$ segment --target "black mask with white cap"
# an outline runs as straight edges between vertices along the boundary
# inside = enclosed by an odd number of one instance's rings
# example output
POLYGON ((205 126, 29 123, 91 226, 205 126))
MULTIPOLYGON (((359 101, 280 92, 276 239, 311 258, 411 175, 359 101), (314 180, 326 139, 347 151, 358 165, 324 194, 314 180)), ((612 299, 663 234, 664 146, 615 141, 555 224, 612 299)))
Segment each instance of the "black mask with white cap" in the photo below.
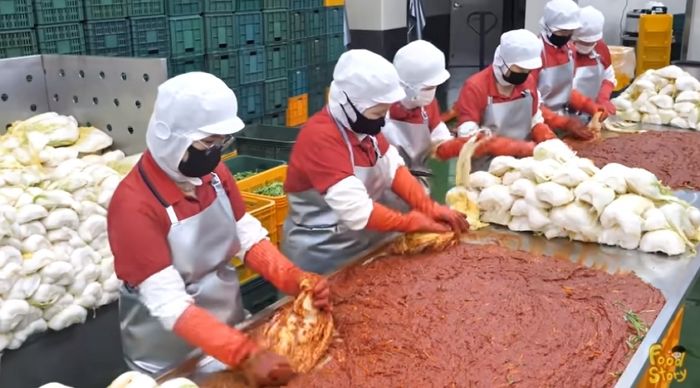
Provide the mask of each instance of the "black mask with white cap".
POLYGON ((359 111, 346 94, 347 101, 353 110, 357 118, 353 122, 342 104, 341 107, 348 121, 350 128, 356 133, 374 136, 378 135, 385 124, 385 118, 381 117, 376 119, 370 119, 365 116, 359 111))

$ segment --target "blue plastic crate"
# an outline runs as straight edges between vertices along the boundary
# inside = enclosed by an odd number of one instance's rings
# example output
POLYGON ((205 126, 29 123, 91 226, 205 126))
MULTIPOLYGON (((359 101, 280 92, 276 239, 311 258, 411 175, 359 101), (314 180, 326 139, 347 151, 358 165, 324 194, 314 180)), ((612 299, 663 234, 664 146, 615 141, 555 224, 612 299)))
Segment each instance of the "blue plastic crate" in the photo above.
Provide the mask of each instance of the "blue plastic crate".
POLYGON ((197 15, 202 13, 203 8, 203 4, 202 0, 166 0, 166 11, 168 16, 180 16, 197 15))
POLYGON ((329 86, 332 79, 332 75, 333 67, 326 63, 318 65, 313 65, 308 67, 308 71, 309 87, 311 91, 319 91, 324 89, 329 86))
POLYGON ((241 49, 239 52, 239 82, 242 84, 247 84, 261 82, 265 80, 265 70, 266 66, 265 55, 265 47, 259 45, 258 47, 241 49))
POLYGON ((287 76, 288 66, 288 49, 287 45, 277 45, 273 46, 266 46, 266 78, 270 79, 273 78, 281 78, 287 76))
POLYGON ((132 17, 151 16, 164 16, 166 12, 165 7, 165 0, 128 0, 128 15, 132 17))
POLYGON ((223 13, 232 12, 236 11, 236 0, 204 0, 204 13, 223 13))
POLYGON ((305 35, 309 38, 324 35, 326 28, 326 11, 322 8, 317 9, 310 9, 302 11, 304 15, 305 35))
POLYGON ((206 67, 207 71, 223 80, 230 88, 235 89, 239 84, 239 59, 237 51, 231 51, 229 52, 206 55, 206 67))
POLYGON ((135 57, 148 57, 165 58, 169 57, 170 53, 169 24, 167 16, 148 16, 144 17, 135 17, 131 19, 131 32, 133 52, 135 57))
POLYGON ((261 11, 263 8, 263 0, 237 0, 237 11, 241 12, 252 11, 261 11))
POLYGON ((185 16, 181 17, 173 17, 169 18, 171 49, 171 57, 203 55, 205 51, 204 48, 204 29, 202 17, 198 16, 185 16))
POLYGON ((238 116, 247 123, 253 119, 261 118, 263 115, 264 91, 264 84, 261 82, 245 85, 240 85, 235 91, 238 102, 238 116))
POLYGON ((288 9, 290 0, 263 0, 263 10, 280 9, 288 9))
POLYGON ((290 4, 289 6, 290 10, 308 9, 319 8, 323 7, 323 0, 290 0, 290 4))
POLYGON ((86 46, 83 27, 80 23, 65 24, 42 26, 37 26, 37 34, 40 53, 44 54, 83 55, 86 53, 86 46))
POLYGON ((344 29, 344 7, 325 7, 326 15, 326 34, 342 34, 344 29))
POLYGON ((261 12, 248 12, 244 13, 235 13, 235 25, 237 30, 238 40, 238 47, 255 46, 263 44, 263 17, 261 12))
POLYGON ((289 31, 288 35, 290 40, 297 40, 307 38, 306 33, 305 19, 304 18, 305 14, 305 10, 290 10, 288 18, 289 31))
POLYGON ((231 51, 237 47, 237 39, 235 25, 235 18, 233 13, 224 13, 220 14, 205 14, 204 18, 206 35, 206 53, 218 53, 231 51))
POLYGON ((88 55, 105 56, 112 56, 127 57, 132 56, 132 51, 129 21, 126 19, 116 19, 114 20, 88 21, 85 26, 85 32, 87 51, 88 55))
POLYGON ((204 55, 199 55, 197 56, 184 57, 176 58, 172 58, 168 59, 168 76, 171 78, 177 75, 183 74, 188 72, 199 71, 205 71, 204 55))
POLYGON ((15 31, 0 31, 0 58, 6 58, 31 55, 38 53, 37 42, 35 34, 33 30, 17 30, 15 31))
POLYGON ((308 112, 310 117, 322 109, 326 105, 325 98, 325 90, 321 90, 323 91, 318 91, 310 92, 308 98, 308 112))
POLYGON ((288 40, 288 31, 289 27, 288 18, 289 14, 287 10, 280 11, 263 11, 264 37, 264 41, 265 45, 282 43, 288 40))
POLYGON ((303 94, 309 91, 308 71, 306 67, 302 67, 304 68, 300 68, 288 71, 289 91, 291 96, 295 96, 303 94))
POLYGON ((281 126, 286 126, 286 110, 283 109, 277 112, 266 113, 262 118, 261 122, 266 125, 281 126))
POLYGON ((297 68, 306 66, 308 62, 308 45, 307 41, 303 40, 296 40, 288 43, 288 64, 290 68, 297 68))
POLYGON ((66 23, 72 23, 79 22, 84 20, 84 5, 82 0, 34 0, 34 9, 36 17, 36 25, 48 25, 66 23))
POLYGON ((326 62, 336 62, 339 58, 346 50, 344 43, 344 34, 333 34, 327 36, 326 41, 327 45, 326 50, 326 62))
POLYGON ((288 80, 285 76, 285 78, 272 79, 264 81, 265 97, 264 107, 265 113, 271 113, 286 109, 289 95, 288 80))
POLYGON ((85 17, 88 21, 123 18, 127 17, 128 12, 127 0, 84 0, 85 10, 85 17))
POLYGON ((16 30, 34 27, 33 1, 29 0, 13 0, 15 1, 2 0, 0 3, 0 30, 16 30))
POLYGON ((327 62, 327 40, 325 36, 319 37, 311 38, 307 40, 307 65, 318 65, 327 62))

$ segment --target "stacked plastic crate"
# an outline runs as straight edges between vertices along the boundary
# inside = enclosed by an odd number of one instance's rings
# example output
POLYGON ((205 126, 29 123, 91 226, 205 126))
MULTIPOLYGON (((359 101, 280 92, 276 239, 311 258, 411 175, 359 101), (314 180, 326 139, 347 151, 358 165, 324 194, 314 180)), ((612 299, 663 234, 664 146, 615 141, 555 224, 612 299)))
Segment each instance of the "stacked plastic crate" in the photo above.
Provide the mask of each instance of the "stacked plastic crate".
POLYGON ((85 23, 85 37, 88 55, 103 56, 113 56, 128 57, 132 56, 131 38, 131 34, 129 22, 127 18, 127 0, 84 0, 86 22, 85 23))
POLYGON ((236 12, 234 18, 238 48, 239 84, 238 88, 234 88, 238 99, 238 115, 247 123, 259 122, 264 114, 264 87, 266 64, 266 59, 264 41, 263 16, 263 0, 238 0, 236 12))
POLYGON ((287 43, 289 39, 289 12, 290 0, 263 0, 263 39, 265 46, 265 72, 263 109, 264 109, 263 123, 273 125, 285 125, 286 119, 287 102, 289 96, 287 75, 288 67, 288 47, 287 43))
POLYGON ((39 52, 43 54, 56 54, 79 55, 86 54, 86 44, 84 30, 82 22, 85 20, 84 5, 83 0, 34 0, 34 6, 39 52))
POLYGON ((17 0, 13 1, 0 1, 0 58, 5 58, 35 54, 38 52, 36 36, 35 32, 32 28, 35 24, 32 4, 32 0, 17 0))
POLYGON ((238 86, 239 73, 238 56, 238 43, 234 12, 236 9, 236 2, 231 0, 205 0, 204 5, 205 51, 205 61, 206 71, 219 77, 230 87, 235 90, 238 86))
POLYGON ((168 16, 168 21, 170 33, 170 56, 168 60, 168 71, 170 77, 184 73, 194 71, 205 71, 204 57, 205 51, 205 38, 204 21, 202 15, 204 4, 204 0, 166 0, 166 12, 168 16))
POLYGON ((165 0, 128 0, 128 15, 129 17, 133 56, 138 57, 168 58, 170 53, 170 39, 168 19, 165 12, 165 0))

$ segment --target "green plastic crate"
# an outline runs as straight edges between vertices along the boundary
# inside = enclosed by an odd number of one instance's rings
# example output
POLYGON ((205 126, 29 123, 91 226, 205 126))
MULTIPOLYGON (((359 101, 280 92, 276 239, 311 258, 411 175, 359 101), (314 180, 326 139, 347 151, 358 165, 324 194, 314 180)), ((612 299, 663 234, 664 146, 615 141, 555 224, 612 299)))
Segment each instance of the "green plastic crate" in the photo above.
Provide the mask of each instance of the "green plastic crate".
POLYGON ((166 11, 168 16, 182 16, 197 15, 202 13, 203 7, 203 0, 166 0, 166 11))
POLYGON ((235 18, 233 13, 227 13, 223 14, 205 14, 204 19, 206 42, 206 53, 217 53, 230 51, 237 47, 237 39, 235 25, 235 18))
POLYGON ((326 51, 326 62, 336 62, 339 58, 346 50, 344 43, 344 34, 331 34, 326 39, 327 46, 326 51))
POLYGON ((169 57, 170 53, 169 24, 166 16, 148 16, 144 17, 136 17, 131 19, 131 30, 133 53, 135 57, 150 57, 165 58, 169 57))
POLYGON ((329 86, 332 79, 332 73, 333 67, 326 64, 322 64, 318 65, 313 65, 308 68, 309 85, 310 89, 314 91, 318 91, 325 90, 325 88, 329 86))
POLYGON ((291 96, 297 96, 309 92, 308 71, 306 67, 302 68, 296 69, 288 71, 289 91, 291 96))
POLYGON ((128 12, 127 0, 84 0, 85 10, 85 18, 89 21, 95 20, 114 19, 127 17, 128 12))
POLYGON ((309 92, 308 103, 308 109, 309 117, 321 110, 325 105, 325 90, 321 91, 309 92))
MULTIPOLYGON (((261 118, 263 115, 264 91, 264 84, 261 82, 245 85, 240 85, 235 91, 238 102, 238 116, 246 122, 252 119, 261 118)), ((237 140, 237 146, 240 144, 237 140)))
POLYGON ((344 7, 325 7, 326 15, 326 34, 342 34, 344 29, 344 7))
POLYGON ((308 46, 307 41, 303 40, 299 40, 297 41, 293 41, 288 44, 288 63, 290 68, 298 68, 306 66, 308 63, 308 46))
POLYGON ((323 35, 325 34, 326 26, 326 14, 325 9, 321 8, 319 9, 311 9, 302 11, 304 15, 305 25, 305 30, 306 37, 310 38, 323 35))
POLYGON ((266 46, 266 79, 287 77, 288 65, 288 49, 287 45, 277 45, 273 46, 266 46))
POLYGON ((263 0, 237 0, 237 4, 236 9, 238 12, 255 11, 261 11, 263 8, 263 0))
POLYGON ((286 164, 285 161, 259 157, 246 155, 239 155, 235 157, 224 161, 224 163, 228 168, 232 174, 253 171, 261 172, 286 164))
POLYGON ((230 13, 236 11, 236 0, 204 0, 204 13, 230 13))
POLYGON ((279 160, 288 161, 291 151, 301 129, 281 126, 257 125, 247 126, 247 127, 236 134, 236 142, 239 155, 248 155, 279 160))
POLYGON ((168 59, 168 76, 172 78, 172 77, 189 72, 198 71, 205 71, 204 56, 199 55, 199 56, 182 57, 178 58, 172 58, 168 59))
POLYGON ((310 9, 323 7, 323 0, 290 0, 290 4, 289 6, 290 10, 310 9))
POLYGON ((239 83, 239 59, 237 51, 225 52, 227 53, 210 54, 206 55, 206 66, 207 72, 215 75, 224 81, 230 88, 235 89, 239 83))
POLYGON ((38 51, 36 37, 33 30, 17 30, 13 31, 0 31, 0 58, 7 58, 37 54, 38 51))
POLYGON ((87 50, 88 55, 105 56, 131 56, 132 52, 129 21, 126 19, 114 19, 116 20, 88 21, 85 26, 85 34, 87 50))
POLYGON ((261 8, 265 10, 276 9, 288 9, 289 7, 289 0, 263 0, 263 8, 261 8))
POLYGON ((265 80, 264 85, 265 93, 264 91, 265 98, 264 107, 265 113, 271 113, 286 109, 289 95, 288 80, 286 77, 272 80, 265 80))
POLYGON ((262 13, 258 12, 247 12, 245 13, 238 13, 234 14, 235 18, 235 25, 237 30, 238 40, 238 47, 263 45, 263 26, 262 28, 263 18, 262 13))
POLYGON ((128 0, 128 15, 132 17, 151 16, 158 16, 165 15, 166 12, 165 7, 165 0, 128 0))
POLYGON ((33 1, 31 0, 0 0, 0 30, 16 30, 34 27, 33 1))
POLYGON ((169 18, 171 49, 170 47, 172 57, 188 56, 203 55, 205 51, 204 48, 204 26, 202 17, 198 16, 184 16, 182 17, 173 17, 169 18))
POLYGON ((82 55, 86 53, 86 46, 83 26, 79 23, 64 24, 43 26, 37 26, 37 35, 40 53, 45 54, 61 54, 82 55))
POLYGON ((286 126, 286 110, 282 110, 277 112, 267 113, 263 116, 261 122, 265 125, 282 126, 286 126))
POLYGON ((288 37, 288 27, 289 29, 288 19, 289 13, 285 10, 281 11, 263 11, 264 37, 264 43, 267 45, 281 43, 287 41, 288 37))
POLYGON ((305 12, 304 10, 289 10, 288 22, 289 30, 288 34, 289 40, 297 40, 306 38, 306 31, 305 22, 304 18, 305 12))
POLYGON ((326 37, 316 37, 307 40, 307 65, 316 65, 324 63, 327 61, 327 46, 326 37))
POLYGON ((84 5, 82 0, 34 0, 34 8, 37 25, 44 25, 79 22, 84 20, 84 5))
POLYGON ((266 66, 265 55, 265 47, 261 46, 258 46, 253 48, 247 48, 239 50, 239 80, 241 84, 247 84, 261 82, 265 80, 265 70, 266 66))

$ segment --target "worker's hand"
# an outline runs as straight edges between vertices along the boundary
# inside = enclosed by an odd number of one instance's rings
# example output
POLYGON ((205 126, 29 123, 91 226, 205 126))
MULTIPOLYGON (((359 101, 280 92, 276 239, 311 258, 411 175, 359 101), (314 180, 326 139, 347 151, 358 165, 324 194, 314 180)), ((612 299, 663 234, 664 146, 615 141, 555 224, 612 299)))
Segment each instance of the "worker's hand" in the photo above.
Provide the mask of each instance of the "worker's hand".
POLYGON ((317 274, 308 272, 304 272, 301 276, 299 283, 305 279, 309 279, 313 287, 312 293, 313 299, 313 305, 320 310, 325 311, 330 311, 331 309, 329 284, 325 278, 317 274))
POLYGON ((513 139, 505 137, 494 136, 488 139, 481 145, 477 149, 474 156, 477 157, 488 155, 493 156, 502 156, 525 157, 532 156, 536 144, 533 142, 513 139))
POLYGON ((469 224, 464 215, 445 206, 435 203, 435 206, 431 210, 429 215, 436 221, 450 225, 450 227, 454 233, 459 234, 469 231, 469 224))
MULTIPOLYGON (((616 113, 616 108, 614 104, 609 100, 604 100, 606 101, 599 101, 599 104, 604 110, 606 118, 608 116, 615 115, 616 113)), ((605 117, 601 116, 601 122, 605 120, 605 117)))
POLYGON ((470 138, 468 137, 457 137, 442 143, 438 146, 435 152, 436 157, 441 160, 447 160, 453 158, 458 157, 464 145, 470 138))
POLYGON ((594 139, 595 133, 578 119, 574 117, 568 117, 566 125, 562 129, 576 139, 581 140, 589 140, 594 139))
POLYGON ((450 231, 450 227, 435 220, 426 214, 416 211, 412 211, 404 215, 407 227, 403 231, 411 233, 412 232, 423 232, 442 233, 450 231))
POLYGON ((268 386, 281 386, 287 384, 295 375, 294 371, 286 358, 268 350, 262 350, 253 354, 249 357, 241 364, 240 368, 249 386, 257 387, 268 386))
POLYGON ((531 136, 534 141, 538 143, 557 138, 556 134, 555 134, 547 124, 543 123, 539 123, 534 126, 531 131, 531 136))
POLYGON ((587 97, 581 93, 574 89, 570 95, 569 106, 578 112, 582 112, 592 116, 597 112, 603 112, 603 115, 601 117, 601 121, 606 119, 608 115, 604 106, 598 103, 592 99, 587 97))

